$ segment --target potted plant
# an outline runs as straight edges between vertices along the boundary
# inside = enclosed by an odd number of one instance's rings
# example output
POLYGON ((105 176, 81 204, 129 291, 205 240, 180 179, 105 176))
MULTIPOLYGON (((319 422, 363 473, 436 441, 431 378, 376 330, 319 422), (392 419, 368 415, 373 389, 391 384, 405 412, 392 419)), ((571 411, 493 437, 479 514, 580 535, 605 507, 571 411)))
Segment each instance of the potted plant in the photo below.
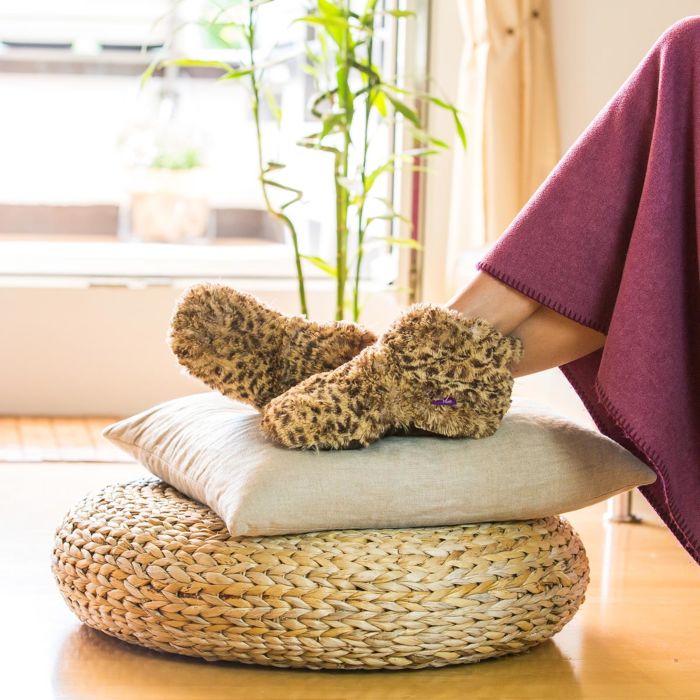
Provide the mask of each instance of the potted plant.
POLYGON ((287 229, 292 243, 301 314, 308 315, 303 260, 313 265, 335 280, 335 316, 338 320, 348 317, 358 321, 361 311, 361 293, 365 256, 370 247, 380 245, 421 246, 412 238, 399 238, 379 231, 379 224, 403 218, 387 199, 377 194, 377 185, 383 177, 399 168, 423 169, 425 159, 449 146, 427 133, 420 107, 430 103, 452 114, 457 135, 465 148, 466 138, 457 109, 447 101, 433 95, 415 91, 399 83, 396 76, 383 75, 377 63, 377 27, 386 20, 402 22, 411 20, 412 12, 385 8, 379 0, 315 0, 308 12, 295 20, 313 28, 312 36, 305 42, 306 72, 311 76, 316 90, 308 109, 316 127, 297 142, 297 146, 326 153, 335 191, 335 255, 331 260, 308 254, 301 250, 293 206, 303 198, 301 187, 282 178, 285 164, 266 159, 261 124, 261 110, 266 101, 274 113, 280 111, 265 86, 265 71, 279 60, 272 54, 260 56, 257 39, 260 9, 279 0, 253 0, 234 4, 219 10, 211 21, 220 27, 223 23, 236 37, 236 44, 246 47, 247 59, 245 65, 183 57, 157 58, 147 70, 142 80, 147 81, 157 69, 171 66, 204 67, 220 69, 222 81, 243 80, 249 88, 251 112, 257 135, 258 174, 266 207, 287 229), (401 120, 412 136, 414 147, 394 152, 377 163, 371 147, 373 124, 392 125, 401 120))
POLYGON ((126 153, 128 203, 126 209, 126 234, 130 238, 145 242, 165 242, 178 243, 199 241, 207 237, 210 230, 210 206, 206 191, 206 172, 203 166, 201 151, 185 133, 171 124, 146 127, 138 125, 120 141, 126 153))
POLYGON ((162 152, 156 155, 147 167, 133 169, 130 175, 129 196, 130 235, 143 242, 189 242, 204 239, 209 232, 210 206, 205 192, 203 171, 199 155, 196 150, 187 150, 177 153, 162 152))

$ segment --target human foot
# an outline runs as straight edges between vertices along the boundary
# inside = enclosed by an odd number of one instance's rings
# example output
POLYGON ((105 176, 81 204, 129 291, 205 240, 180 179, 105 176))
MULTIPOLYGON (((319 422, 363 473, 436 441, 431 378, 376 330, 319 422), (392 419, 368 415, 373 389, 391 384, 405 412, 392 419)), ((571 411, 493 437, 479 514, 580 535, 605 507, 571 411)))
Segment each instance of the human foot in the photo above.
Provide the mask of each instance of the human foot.
POLYGON ((366 446, 392 431, 424 430, 449 437, 485 437, 495 432, 509 406, 513 382, 510 364, 519 362, 523 346, 518 339, 503 335, 483 319, 467 319, 455 311, 433 305, 415 305, 403 314, 380 340, 337 369, 310 377, 271 401, 263 411, 262 429, 270 438, 289 448, 343 449, 359 445, 366 446))
POLYGON ((179 302, 171 322, 168 341, 179 362, 195 377, 230 398, 248 403, 260 409, 277 396, 314 374, 331 370, 346 362, 376 340, 376 336, 368 330, 349 322, 315 323, 298 316, 286 316, 266 306, 250 295, 219 284, 201 284, 189 289, 179 302))

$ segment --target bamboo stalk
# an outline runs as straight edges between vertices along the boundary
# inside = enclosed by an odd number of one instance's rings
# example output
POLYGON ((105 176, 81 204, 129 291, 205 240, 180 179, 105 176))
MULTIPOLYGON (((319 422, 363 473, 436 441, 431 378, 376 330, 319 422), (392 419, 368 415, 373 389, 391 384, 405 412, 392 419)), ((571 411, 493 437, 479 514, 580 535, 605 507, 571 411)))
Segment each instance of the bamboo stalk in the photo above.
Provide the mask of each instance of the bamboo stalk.
MULTIPOLYGON (((368 80, 368 89, 365 104, 363 139, 363 150, 361 171, 362 197, 358 210, 357 225, 357 250, 355 276, 353 288, 353 321, 357 322, 360 316, 359 293, 363 255, 363 247, 365 230, 364 217, 364 209, 367 193, 366 183, 367 171, 367 162, 369 146, 369 123, 372 104, 372 80, 371 76, 368 80)), ((370 74, 372 71, 373 33, 369 35, 367 50, 367 64, 370 74)))
POLYGON ((300 309, 302 315, 308 318, 308 311, 303 272, 296 228, 291 220, 283 211, 275 209, 269 197, 265 180, 265 164, 262 147, 262 133, 260 121, 260 88, 255 68, 254 48, 255 44, 255 7, 250 5, 248 15, 248 29, 246 36, 249 52, 251 70, 250 77, 251 89, 253 97, 252 111, 256 131, 257 151, 259 174, 262 192, 267 211, 273 216, 279 220, 288 228, 292 240, 295 262, 300 309))
MULTIPOLYGON (((343 40, 340 46, 340 54, 338 58, 338 64, 343 64, 344 74, 343 84, 338 86, 338 98, 345 117, 343 136, 343 146, 341 152, 336 155, 334 177, 336 196, 336 307, 335 320, 342 320, 345 315, 345 294, 347 275, 347 268, 348 218, 349 212, 348 192, 344 183, 347 181, 350 144, 350 133, 352 121, 351 111, 352 107, 348 81, 350 66, 349 56, 350 34, 349 28, 346 27, 343 33, 343 40)), ((345 18, 349 17, 349 4, 345 1, 343 8, 345 18)))

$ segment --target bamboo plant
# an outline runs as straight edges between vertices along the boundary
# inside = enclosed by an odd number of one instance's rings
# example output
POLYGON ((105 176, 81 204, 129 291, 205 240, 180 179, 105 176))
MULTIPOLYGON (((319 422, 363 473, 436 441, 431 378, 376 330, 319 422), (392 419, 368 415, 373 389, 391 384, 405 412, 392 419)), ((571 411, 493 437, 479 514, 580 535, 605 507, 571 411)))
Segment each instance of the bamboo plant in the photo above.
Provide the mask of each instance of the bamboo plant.
POLYGON ((335 197, 335 258, 331 261, 302 252, 293 213, 293 205, 302 200, 302 190, 280 180, 284 164, 266 159, 261 123, 262 99, 266 100, 277 117, 282 116, 265 84, 265 69, 279 61, 272 55, 261 58, 256 40, 260 6, 286 0, 254 0, 235 5, 236 11, 245 10, 245 16, 234 21, 226 17, 231 5, 220 8, 212 22, 238 31, 247 54, 247 65, 233 66, 225 62, 178 58, 155 60, 143 75, 144 82, 159 68, 169 65, 216 68, 222 71, 221 80, 244 80, 249 88, 251 109, 257 141, 258 175, 266 208, 271 215, 281 221, 288 231, 292 242, 301 314, 308 315, 303 265, 304 259, 335 280, 335 318, 340 321, 349 313, 354 322, 360 318, 363 264, 368 247, 379 243, 420 248, 415 239, 368 234, 377 228, 376 221, 390 222, 405 218, 393 209, 390 202, 375 194, 383 174, 392 173, 397 167, 422 168, 425 159, 449 146, 428 133, 421 117, 421 104, 430 103, 451 113, 459 140, 466 148, 466 136, 456 108, 448 102, 433 95, 411 91, 400 85, 396 78, 383 75, 376 61, 376 38, 379 25, 390 17, 397 22, 410 21, 413 13, 403 10, 384 9, 380 0, 314 0, 309 11, 295 20, 311 27, 313 36, 305 42, 306 72, 312 77, 316 90, 308 110, 318 128, 297 142, 298 146, 328 153, 332 166, 335 197), (372 124, 392 124, 401 119, 413 136, 415 147, 390 154, 384 162, 371 164, 372 124))

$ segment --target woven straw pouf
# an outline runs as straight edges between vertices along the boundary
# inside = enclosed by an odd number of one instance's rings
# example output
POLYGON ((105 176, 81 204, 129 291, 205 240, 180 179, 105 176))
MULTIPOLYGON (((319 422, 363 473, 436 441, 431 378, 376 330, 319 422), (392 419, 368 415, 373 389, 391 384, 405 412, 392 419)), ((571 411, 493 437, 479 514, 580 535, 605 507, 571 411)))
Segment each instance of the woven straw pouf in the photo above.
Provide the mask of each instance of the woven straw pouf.
POLYGON ((109 487, 83 500, 69 512, 57 533, 52 568, 64 598, 83 623, 122 640, 158 650, 217 660, 287 667, 342 669, 403 669, 466 663, 523 651, 551 637, 569 621, 583 601, 590 571, 582 543, 567 521, 559 517, 460 526, 401 529, 325 531, 298 535, 232 538, 221 520, 212 511, 159 481, 147 479, 109 487))

